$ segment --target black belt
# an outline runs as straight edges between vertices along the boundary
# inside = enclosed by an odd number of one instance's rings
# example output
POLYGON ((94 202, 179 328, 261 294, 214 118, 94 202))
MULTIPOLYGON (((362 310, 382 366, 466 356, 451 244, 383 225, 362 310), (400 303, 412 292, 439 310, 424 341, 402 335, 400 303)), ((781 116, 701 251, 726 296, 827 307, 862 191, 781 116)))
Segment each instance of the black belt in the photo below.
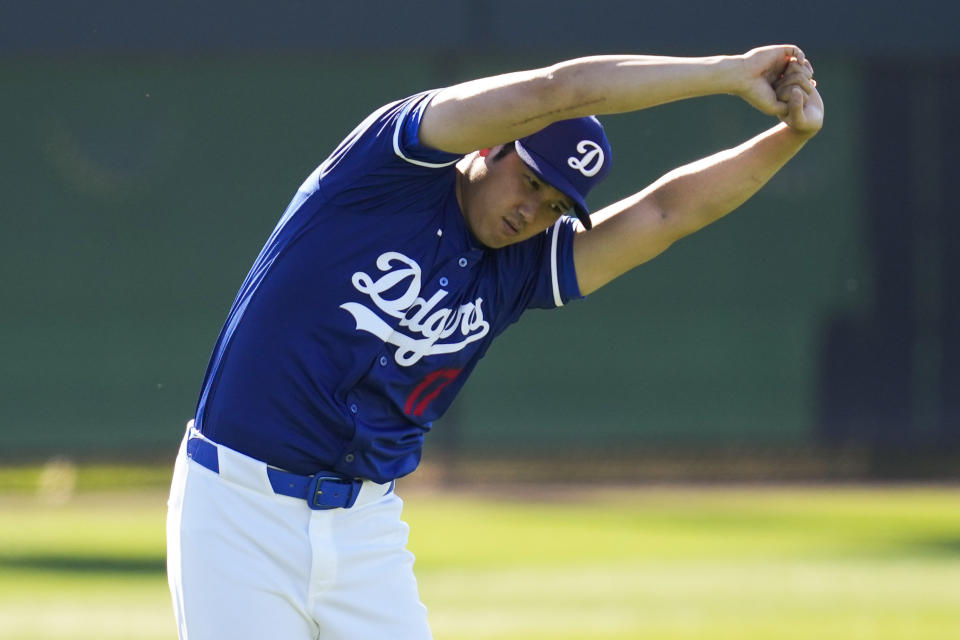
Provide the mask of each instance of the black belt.
MULTIPOLYGON (((330 475, 334 472, 321 472, 307 477, 267 466, 267 473, 270 484, 275 493, 305 500, 312 510, 325 510, 339 508, 349 508, 353 506, 359 494, 363 481, 338 475, 330 475)), ((219 459, 217 447, 214 443, 194 436, 187 441, 187 456, 206 468, 219 474, 219 459)))

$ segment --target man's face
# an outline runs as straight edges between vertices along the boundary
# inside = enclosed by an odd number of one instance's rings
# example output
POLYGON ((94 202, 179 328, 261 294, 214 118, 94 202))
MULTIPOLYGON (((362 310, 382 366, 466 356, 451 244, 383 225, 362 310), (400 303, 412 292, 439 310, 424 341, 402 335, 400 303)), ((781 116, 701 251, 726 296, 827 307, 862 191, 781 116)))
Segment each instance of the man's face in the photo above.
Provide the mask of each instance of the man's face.
POLYGON ((475 238, 488 248, 499 248, 525 240, 547 229, 572 207, 571 200, 558 190, 541 180, 522 160, 514 150, 497 160, 492 152, 485 157, 478 157, 463 174, 461 208, 468 225, 475 238))

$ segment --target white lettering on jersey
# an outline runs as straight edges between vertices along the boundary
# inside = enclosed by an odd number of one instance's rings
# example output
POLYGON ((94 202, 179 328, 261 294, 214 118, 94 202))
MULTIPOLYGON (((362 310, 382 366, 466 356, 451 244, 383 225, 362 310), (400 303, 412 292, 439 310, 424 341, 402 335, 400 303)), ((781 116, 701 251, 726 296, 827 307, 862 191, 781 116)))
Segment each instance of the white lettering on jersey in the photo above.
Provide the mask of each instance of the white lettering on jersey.
POLYGON ((482 298, 462 305, 457 309, 444 308, 434 309, 449 292, 441 288, 427 301, 421 297, 421 269, 415 261, 398 252, 385 252, 376 260, 377 267, 385 273, 376 280, 366 273, 359 271, 353 274, 351 282, 357 290, 369 296, 375 307, 388 316, 399 320, 398 328, 394 328, 372 309, 359 303, 348 302, 339 306, 354 317, 357 329, 373 334, 385 342, 397 346, 395 361, 402 366, 413 365, 426 355, 453 353, 461 350, 468 344, 484 337, 489 331, 489 324, 484 320, 481 308, 482 298), (406 280, 406 289, 396 297, 384 297, 406 280), (462 339, 441 342, 458 332, 462 339), (401 332, 400 328, 406 328, 412 335, 401 332))
POLYGON ((604 160, 604 156, 603 151, 597 143, 589 140, 583 140, 578 143, 577 148, 578 153, 583 154, 580 158, 572 156, 568 158, 568 165, 572 168, 579 171, 586 177, 591 177, 597 174, 603 166, 604 160), (595 164, 591 165, 595 160, 595 164))

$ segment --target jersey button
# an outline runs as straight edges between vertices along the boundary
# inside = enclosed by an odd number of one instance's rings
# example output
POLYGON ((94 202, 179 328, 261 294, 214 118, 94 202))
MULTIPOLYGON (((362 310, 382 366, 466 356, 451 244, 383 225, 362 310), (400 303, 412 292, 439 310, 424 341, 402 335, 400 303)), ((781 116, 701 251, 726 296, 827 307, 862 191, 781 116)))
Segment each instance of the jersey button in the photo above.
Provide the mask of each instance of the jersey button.
POLYGON ((379 362, 380 366, 386 366, 388 362, 388 360, 386 356, 382 356, 379 358, 379 362))
POLYGON ((358 406, 355 404, 351 404, 350 407, 350 411, 355 414, 358 412, 358 406))
POLYGON ((352 463, 355 459, 355 455, 353 453, 349 453, 345 455, 344 460, 344 461, 348 463, 352 463))
POLYGON ((440 285, 443 286, 447 286, 449 281, 448 280, 446 277, 441 277, 439 280, 440 285))
POLYGON ((468 261, 465 257, 461 257, 458 262, 458 263, 460 267, 465 267, 468 265, 468 261))

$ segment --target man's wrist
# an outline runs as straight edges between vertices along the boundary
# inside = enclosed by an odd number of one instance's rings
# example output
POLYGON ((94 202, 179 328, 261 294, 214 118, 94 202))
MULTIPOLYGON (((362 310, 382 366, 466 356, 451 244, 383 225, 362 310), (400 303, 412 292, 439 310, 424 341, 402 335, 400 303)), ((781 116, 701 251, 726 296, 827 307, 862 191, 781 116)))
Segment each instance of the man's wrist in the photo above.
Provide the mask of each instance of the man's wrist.
POLYGON ((711 72, 714 76, 718 84, 716 92, 744 97, 749 87, 750 79, 744 63, 743 57, 738 55, 718 55, 707 59, 707 63, 711 68, 711 72))
POLYGON ((819 128, 803 130, 797 129, 785 122, 781 122, 779 126, 784 130, 785 134, 793 139, 798 143, 802 145, 815 136, 820 130, 819 128))

